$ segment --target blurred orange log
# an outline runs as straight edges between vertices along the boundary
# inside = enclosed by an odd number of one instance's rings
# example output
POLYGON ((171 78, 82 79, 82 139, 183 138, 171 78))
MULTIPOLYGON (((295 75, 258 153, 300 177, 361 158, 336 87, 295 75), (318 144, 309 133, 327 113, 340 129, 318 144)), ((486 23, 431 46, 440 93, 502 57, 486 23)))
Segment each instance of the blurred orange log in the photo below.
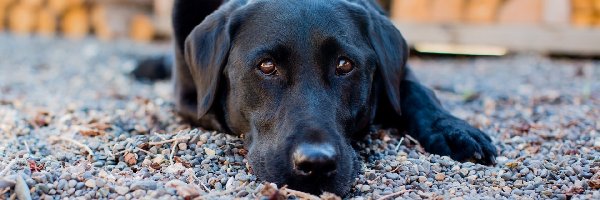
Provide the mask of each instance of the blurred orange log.
POLYGON ((3 31, 4 30, 5 12, 4 8, 0 8, 0 31, 3 31))
POLYGON ((430 21, 430 4, 429 0, 396 0, 392 1, 391 10, 391 18, 395 20, 406 22, 426 22, 430 21))
POLYGON ((594 22, 596 17, 595 18, 594 11, 592 10, 575 10, 572 15, 571 19, 571 23, 575 26, 580 27, 586 27, 590 26, 595 23, 594 22))
POLYGON ((41 8, 38 12, 38 16, 36 30, 37 33, 44 36, 51 36, 55 35, 57 26, 57 17, 54 11, 49 8, 45 7, 46 8, 41 8))
POLYGON ((0 9, 5 9, 11 4, 13 0, 0 0, 0 9))
POLYGON ((447 23, 453 23, 460 22, 462 18, 462 14, 464 10, 465 0, 432 0, 431 15, 432 20, 436 22, 447 23))
POLYGON ((46 0, 46 7, 47 7, 52 10, 56 13, 59 14, 65 12, 66 9, 69 8, 77 6, 83 6, 83 4, 85 0, 46 0))
POLYGON ((61 28, 63 35, 68 38, 77 39, 85 37, 88 34, 90 27, 88 20, 89 18, 87 10, 81 6, 76 6, 68 9, 64 15, 61 22, 61 28))
POLYGON ((105 41, 109 40, 113 37, 113 33, 107 21, 106 9, 103 5, 97 4, 92 7, 91 15, 91 19, 92 27, 94 31, 94 34, 100 39, 105 41))
POLYGON ((594 0, 572 0, 572 8, 575 10, 588 10, 588 9, 592 10, 593 8, 594 0))
POLYGON ((467 10, 465 18, 467 22, 479 24, 490 24, 495 22, 497 16, 497 12, 501 2, 500 0, 470 0, 467 6, 467 10))
POLYGON ((68 1, 66 0, 47 0, 47 4, 46 6, 50 9, 56 13, 62 13, 68 6, 68 1))
POLYGON ((4 24, 6 12, 6 8, 8 4, 7 0, 0 0, 0 31, 4 30, 4 24))
POLYGON ((44 0, 19 0, 20 2, 29 6, 37 7, 41 6, 44 2, 44 0))
POLYGON ((588 27, 594 24, 595 24, 595 9, 594 9, 596 1, 594 0, 572 0, 572 11, 571 22, 574 26, 581 27, 588 27))
POLYGON ((499 22, 505 24, 517 24, 526 25, 537 24, 541 22, 542 14, 542 6, 543 8, 542 0, 508 0, 500 9, 499 18, 499 22))
POLYGON ((129 36, 134 40, 140 42, 149 42, 153 39, 154 35, 154 28, 152 22, 148 16, 142 14, 138 14, 134 16, 131 19, 129 36))
POLYGON ((10 4, 13 0, 0 0, 0 6, 6 6, 10 4))
POLYGON ((113 32, 109 25, 105 24, 98 24, 93 27, 94 29, 94 33, 97 37, 99 39, 104 41, 108 41, 112 39, 114 34, 113 33, 113 32))
POLYGON ((595 26, 600 27, 600 0, 594 0, 594 5, 596 16, 595 22, 595 26))
POLYGON ((27 4, 22 3, 18 3, 13 6, 8 7, 8 27, 12 33, 19 35, 26 35, 31 33, 35 27, 37 17, 35 16, 36 10, 35 8, 27 4))

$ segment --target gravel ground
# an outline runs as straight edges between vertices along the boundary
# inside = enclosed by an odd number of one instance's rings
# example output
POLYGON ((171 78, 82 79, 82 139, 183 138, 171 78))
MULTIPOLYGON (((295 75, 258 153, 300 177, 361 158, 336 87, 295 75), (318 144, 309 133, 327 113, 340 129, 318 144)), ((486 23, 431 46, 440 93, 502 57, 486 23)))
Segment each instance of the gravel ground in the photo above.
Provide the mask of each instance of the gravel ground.
MULTIPOLYGON (((168 45, 137 45, 126 41, 103 43, 91 40, 75 42, 37 38, 31 39, 0 35, 0 199, 20 197, 38 199, 80 198, 85 199, 191 199, 197 197, 205 199, 258 198, 273 195, 292 197, 311 197, 258 180, 248 168, 242 143, 238 138, 218 133, 191 128, 174 114, 169 82, 144 84, 133 81, 126 73, 133 68, 136 59, 170 50, 168 45)), ((588 60, 554 59, 534 55, 516 55, 503 58, 414 58, 410 61, 418 76, 428 85, 436 89, 444 105, 457 115, 490 134, 499 150, 498 165, 492 167, 469 163, 458 163, 448 158, 426 153, 409 138, 402 138, 383 131, 371 134, 359 144, 364 166, 349 198, 364 199, 377 199, 385 196, 402 198, 527 199, 600 199, 600 80, 600 62, 588 60)))

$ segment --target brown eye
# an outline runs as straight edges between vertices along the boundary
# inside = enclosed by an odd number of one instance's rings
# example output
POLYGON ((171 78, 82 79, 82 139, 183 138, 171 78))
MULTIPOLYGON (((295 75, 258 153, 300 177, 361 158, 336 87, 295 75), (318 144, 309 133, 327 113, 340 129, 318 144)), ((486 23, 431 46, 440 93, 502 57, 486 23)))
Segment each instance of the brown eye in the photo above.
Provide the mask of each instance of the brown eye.
POLYGON ((339 75, 345 75, 351 72, 354 68, 354 67, 350 60, 346 58, 342 57, 343 58, 338 59, 338 63, 336 69, 336 74, 339 75))
POLYGON ((259 68, 262 73, 266 75, 272 75, 276 73, 277 71, 276 65, 275 65, 273 61, 269 59, 270 60, 266 60, 260 63, 259 68))

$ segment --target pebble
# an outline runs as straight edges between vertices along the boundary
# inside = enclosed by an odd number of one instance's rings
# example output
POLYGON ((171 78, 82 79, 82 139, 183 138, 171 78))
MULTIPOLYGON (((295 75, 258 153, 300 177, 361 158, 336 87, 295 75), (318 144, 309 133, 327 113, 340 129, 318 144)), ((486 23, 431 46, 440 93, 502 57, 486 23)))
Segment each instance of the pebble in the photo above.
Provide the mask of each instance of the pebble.
POLYGON ((469 170, 465 168, 461 168, 463 169, 460 169, 460 172, 463 177, 464 177, 468 176, 469 172, 469 170))
POLYGON ((441 173, 437 173, 435 176, 435 180, 439 181, 443 181, 445 178, 446 177, 445 174, 441 173))
POLYGON ((186 143, 179 143, 178 146, 179 150, 180 150, 184 151, 188 149, 186 148, 188 148, 186 143))
POLYGON ((504 180, 508 181, 509 180, 513 180, 512 176, 513 178, 513 176, 511 172, 506 172, 501 175, 501 176, 504 180))
POLYGON ((67 183, 68 183, 67 180, 63 179, 60 179, 58 183, 57 189, 61 189, 62 190, 66 189, 67 183))
POLYGON ((133 190, 155 190, 157 187, 157 183, 154 181, 137 181, 133 183, 132 183, 130 187, 132 191, 133 190))
POLYGON ((46 184, 41 184, 37 186, 43 193, 48 193, 50 189, 50 187, 46 184))
POLYGON ((386 173, 385 176, 386 178, 394 180, 399 178, 399 175, 396 173, 386 173))
POLYGON ((371 187, 368 185, 364 185, 360 188, 361 192, 367 192, 371 190, 371 187))
POLYGON ((366 174, 365 172, 365 177, 369 180, 373 180, 378 177, 377 176, 376 174, 371 172, 367 172, 366 174))
POLYGON ((100 188, 97 193, 97 196, 102 197, 107 197, 109 193, 110 192, 108 188, 100 188))
POLYGON ((146 195, 146 191, 142 190, 135 190, 133 193, 133 197, 135 198, 139 198, 137 199, 141 198, 146 195))
POLYGON ((68 183, 69 188, 75 188, 78 182, 74 180, 70 180, 68 183))
POLYGON ((100 179, 99 179, 97 180, 96 181, 96 186, 99 187, 103 187, 104 186, 106 182, 104 180, 100 179))
POLYGON ((95 188, 96 186, 96 181, 92 179, 89 180, 88 179, 85 183, 85 187, 86 186, 90 188, 95 188))
POLYGON ((236 194, 236 197, 240 198, 245 197, 249 195, 249 192, 244 190, 237 193, 239 194, 236 194))
POLYGON ((105 164, 105 162, 101 161, 96 161, 98 162, 94 162, 93 165, 95 167, 103 167, 105 164))

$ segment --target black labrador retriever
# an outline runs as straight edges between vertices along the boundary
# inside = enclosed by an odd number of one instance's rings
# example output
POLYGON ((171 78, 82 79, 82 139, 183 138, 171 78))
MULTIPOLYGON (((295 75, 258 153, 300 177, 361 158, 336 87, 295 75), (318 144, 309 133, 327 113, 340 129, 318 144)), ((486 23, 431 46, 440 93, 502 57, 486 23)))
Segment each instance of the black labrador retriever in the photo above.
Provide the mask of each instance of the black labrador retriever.
POLYGON ((442 108, 434 93, 418 82, 406 64, 408 53, 407 44, 400 33, 373 0, 175 0, 173 23, 176 43, 174 73, 176 108, 180 114, 203 127, 243 136, 248 153, 248 159, 254 172, 260 179, 312 193, 327 191, 342 195, 349 191, 359 171, 359 161, 350 143, 355 139, 361 139, 375 127, 399 129, 417 139, 429 153, 449 156, 458 161, 474 160, 483 164, 494 164, 497 153, 488 136, 442 108))

